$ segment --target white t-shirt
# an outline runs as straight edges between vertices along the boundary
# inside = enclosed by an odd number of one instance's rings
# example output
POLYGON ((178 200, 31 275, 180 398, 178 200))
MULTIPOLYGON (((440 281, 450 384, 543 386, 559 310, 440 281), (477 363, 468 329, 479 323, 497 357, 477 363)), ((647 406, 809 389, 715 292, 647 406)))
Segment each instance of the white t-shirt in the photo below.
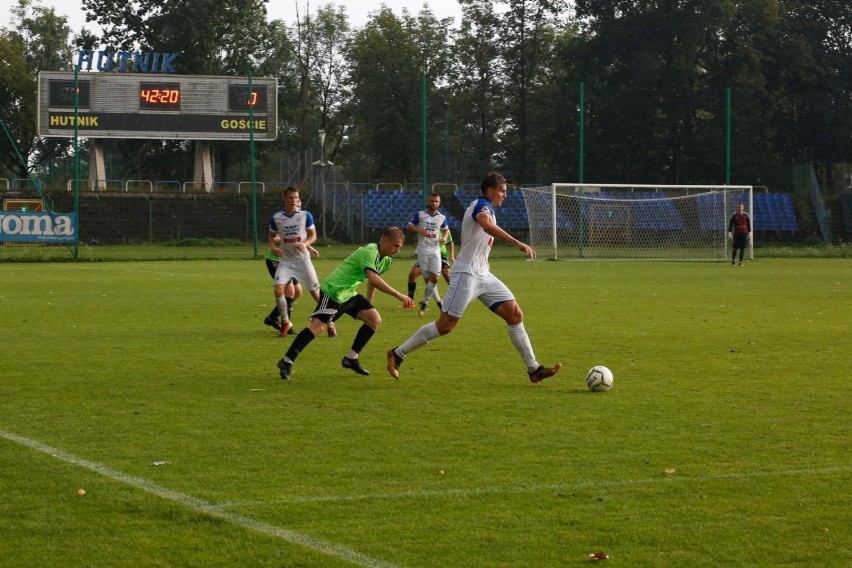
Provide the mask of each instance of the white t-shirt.
POLYGON ((440 255, 440 241, 443 229, 448 227, 445 215, 438 211, 432 214, 427 210, 416 211, 408 222, 418 227, 425 229, 426 235, 418 233, 418 242, 416 252, 427 251, 437 251, 440 255))
POLYGON ((279 234, 281 241, 279 246, 284 252, 280 259, 285 262, 300 261, 310 261, 310 256, 307 248, 300 251, 295 246, 307 239, 307 229, 314 227, 314 221, 310 212, 299 209, 289 216, 283 209, 274 213, 271 218, 269 229, 279 234))
POLYGON ((484 277, 490 273, 490 267, 488 261, 489 255, 495 238, 485 232, 476 219, 478 215, 484 213, 490 215, 496 223, 496 217, 493 206, 487 198, 480 196, 469 205, 464 214, 461 226, 461 249, 452 268, 452 272, 468 273, 478 277, 484 277))

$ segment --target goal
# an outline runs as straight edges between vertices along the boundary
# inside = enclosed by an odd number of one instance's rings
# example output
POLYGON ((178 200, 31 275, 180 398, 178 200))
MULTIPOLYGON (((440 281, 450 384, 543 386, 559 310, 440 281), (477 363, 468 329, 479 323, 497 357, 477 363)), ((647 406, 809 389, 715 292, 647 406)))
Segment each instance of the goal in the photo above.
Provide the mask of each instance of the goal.
MULTIPOLYGON (((529 241, 541 258, 564 259, 728 260, 732 244, 727 237, 727 224, 738 203, 743 203, 749 213, 753 212, 752 186, 583 184, 557 183, 547 186, 522 188, 530 232, 529 241)), ((753 245, 750 241, 748 255, 753 259, 753 245)))

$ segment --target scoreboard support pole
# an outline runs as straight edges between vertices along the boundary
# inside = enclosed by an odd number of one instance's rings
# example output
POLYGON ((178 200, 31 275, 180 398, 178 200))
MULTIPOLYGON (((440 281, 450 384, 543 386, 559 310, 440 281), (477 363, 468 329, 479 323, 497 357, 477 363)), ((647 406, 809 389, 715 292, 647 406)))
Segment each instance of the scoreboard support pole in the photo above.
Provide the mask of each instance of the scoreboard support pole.
POLYGON ((88 177, 92 184, 92 187, 97 191, 102 191, 106 189, 105 152, 103 143, 100 139, 92 138, 89 144, 89 173, 88 177))
POLYGON ((194 183, 203 185, 206 191, 211 191, 213 180, 213 174, 211 150, 210 143, 200 140, 195 142, 194 179, 194 183))

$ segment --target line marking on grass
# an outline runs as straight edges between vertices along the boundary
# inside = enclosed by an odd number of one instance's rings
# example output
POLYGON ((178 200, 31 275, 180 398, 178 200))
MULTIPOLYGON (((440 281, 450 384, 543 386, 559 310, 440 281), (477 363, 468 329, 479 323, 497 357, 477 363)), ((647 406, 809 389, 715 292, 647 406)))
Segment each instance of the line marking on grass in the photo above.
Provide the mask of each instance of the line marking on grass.
POLYGON ((541 484, 434 490, 335 496, 331 495, 307 497, 297 497, 264 501, 236 501, 219 503, 215 506, 223 508, 259 505, 294 504, 324 502, 343 502, 380 499, 413 498, 472 496, 484 494, 515 493, 547 491, 562 491, 576 489, 603 489, 663 483, 688 482, 697 482, 730 479, 744 479, 779 476, 820 475, 843 472, 852 472, 852 466, 835 466, 837 467, 755 472, 745 472, 688 477, 673 475, 641 479, 569 483, 571 484, 541 484))
POLYGON ((159 497, 173 502, 187 509, 216 517, 240 527, 280 539, 326 555, 335 557, 361 566, 381 568, 397 568, 396 565, 376 559, 343 546, 321 541, 302 534, 279 527, 245 516, 224 511, 222 507, 192 496, 165 488, 143 478, 128 475, 95 462, 89 461, 59 449, 45 445, 35 440, 18 435, 0 428, 0 437, 4 438, 71 464, 92 471, 110 479, 132 486, 159 497))

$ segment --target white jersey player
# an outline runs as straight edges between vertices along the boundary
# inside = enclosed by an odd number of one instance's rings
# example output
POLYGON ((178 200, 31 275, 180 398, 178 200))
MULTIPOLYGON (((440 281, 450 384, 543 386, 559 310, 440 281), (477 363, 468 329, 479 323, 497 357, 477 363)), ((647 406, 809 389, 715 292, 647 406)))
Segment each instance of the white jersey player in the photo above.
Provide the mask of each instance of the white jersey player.
POLYGON ((461 250, 452 269, 450 283, 444 298, 442 311, 437 321, 424 325, 399 347, 387 351, 387 369, 394 378, 399 378, 399 369, 404 359, 408 354, 436 338, 451 333, 468 305, 475 299, 479 299, 483 304, 506 322, 510 340, 526 366, 529 380, 535 384, 554 375, 561 369, 561 364, 545 367, 539 364, 534 354, 529 337, 524 327, 522 311, 509 288, 489 271, 488 258, 495 237, 516 247, 532 258, 536 257, 535 250, 508 234, 496 224, 494 208, 501 206, 506 197, 507 189, 505 178, 500 173, 489 173, 481 183, 481 196, 469 205, 462 220, 461 250))
POLYGON ((288 318, 287 301, 285 294, 285 286, 294 279, 312 294, 316 300, 319 296, 319 282, 316 271, 311 261, 309 247, 316 241, 317 236, 313 218, 310 212, 299 208, 301 202, 298 188, 289 185, 284 191, 284 208, 274 213, 270 221, 268 239, 273 253, 279 256, 280 260, 274 276, 274 288, 276 300, 282 320, 279 335, 286 336, 293 325, 288 318), (280 239, 276 242, 275 236, 280 239))
POLYGON ((438 193, 431 193, 427 199, 427 208, 414 213, 407 226, 408 231, 418 234, 418 243, 415 251, 418 259, 418 265, 426 281, 423 300, 419 304, 419 315, 424 315, 429 299, 434 298, 440 310, 442 305, 440 296, 437 290, 438 277, 442 271, 441 246, 448 240, 449 230, 446 218, 439 210, 441 199, 438 193))

